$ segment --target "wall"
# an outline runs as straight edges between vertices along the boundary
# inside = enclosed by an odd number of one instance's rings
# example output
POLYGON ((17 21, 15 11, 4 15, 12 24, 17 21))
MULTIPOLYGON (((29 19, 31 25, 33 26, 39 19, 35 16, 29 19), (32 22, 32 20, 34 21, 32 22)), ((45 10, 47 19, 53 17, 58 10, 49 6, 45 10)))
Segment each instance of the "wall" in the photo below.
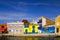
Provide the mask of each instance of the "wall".
POLYGON ((7 24, 0 24, 0 32, 5 33, 7 32, 7 24))
POLYGON ((38 33, 38 24, 32 24, 28 25, 27 29, 25 24, 24 30, 24 33, 27 34, 33 34, 38 33), (34 26, 34 27, 33 28, 33 26, 34 26), (34 30, 33 31, 33 29, 34 29, 34 30), (27 30, 27 31, 26 32, 26 30, 27 30))

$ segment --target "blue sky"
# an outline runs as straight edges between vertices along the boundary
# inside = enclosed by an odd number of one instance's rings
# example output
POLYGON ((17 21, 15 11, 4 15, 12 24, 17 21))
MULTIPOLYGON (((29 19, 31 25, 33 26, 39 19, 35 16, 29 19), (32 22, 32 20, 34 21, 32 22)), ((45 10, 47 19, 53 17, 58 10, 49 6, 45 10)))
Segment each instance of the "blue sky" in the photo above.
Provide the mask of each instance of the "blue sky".
POLYGON ((24 19, 28 19, 26 20, 31 21, 35 19, 35 20, 40 16, 44 16, 53 20, 55 20, 55 17, 60 14, 60 0, 0 0, 0 23, 4 23, 11 22, 20 21, 24 19))

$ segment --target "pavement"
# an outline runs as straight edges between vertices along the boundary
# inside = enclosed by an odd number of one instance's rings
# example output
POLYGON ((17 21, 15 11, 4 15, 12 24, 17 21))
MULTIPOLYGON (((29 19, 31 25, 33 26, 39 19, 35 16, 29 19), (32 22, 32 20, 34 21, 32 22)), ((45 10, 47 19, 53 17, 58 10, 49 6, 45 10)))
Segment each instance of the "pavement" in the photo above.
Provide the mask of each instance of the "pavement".
POLYGON ((41 33, 39 34, 0 34, 0 36, 60 36, 60 33, 55 33, 45 34, 41 33))

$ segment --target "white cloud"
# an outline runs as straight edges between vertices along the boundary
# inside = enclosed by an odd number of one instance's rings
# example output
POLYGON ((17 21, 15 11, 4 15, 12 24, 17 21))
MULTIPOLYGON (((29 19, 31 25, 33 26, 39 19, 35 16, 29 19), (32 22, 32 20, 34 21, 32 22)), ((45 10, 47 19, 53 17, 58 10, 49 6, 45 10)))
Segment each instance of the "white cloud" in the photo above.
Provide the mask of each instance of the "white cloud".
POLYGON ((27 7, 23 6, 22 2, 20 5, 19 2, 8 2, 10 3, 6 2, 6 6, 7 5, 18 11, 28 11, 27 7), (21 4, 22 4, 22 5, 21 6, 21 4))
POLYGON ((44 2, 46 3, 42 2, 37 2, 35 3, 31 2, 33 3, 22 2, 18 2, 18 5, 37 5, 35 6, 40 5, 51 5, 60 6, 60 4, 56 3, 51 3, 53 4, 49 3, 44 2))
POLYGON ((30 20, 36 19, 36 17, 32 16, 28 15, 30 14, 22 13, 18 14, 20 13, 7 13, 5 14, 1 14, 0 16, 0 20, 21 20, 25 19, 30 20))
POLYGON ((58 6, 58 4, 53 3, 55 4, 47 3, 33 3, 21 2, 12 2, 8 3, 5 3, 14 9, 18 11, 25 11, 25 12, 29 10, 28 7, 30 5, 36 6, 41 5, 45 5, 52 6, 53 5, 58 6))
POLYGON ((19 2, 20 5, 48 5, 48 3, 31 3, 19 2))
POLYGON ((12 20, 14 18, 8 17, 0 16, 0 20, 12 20))

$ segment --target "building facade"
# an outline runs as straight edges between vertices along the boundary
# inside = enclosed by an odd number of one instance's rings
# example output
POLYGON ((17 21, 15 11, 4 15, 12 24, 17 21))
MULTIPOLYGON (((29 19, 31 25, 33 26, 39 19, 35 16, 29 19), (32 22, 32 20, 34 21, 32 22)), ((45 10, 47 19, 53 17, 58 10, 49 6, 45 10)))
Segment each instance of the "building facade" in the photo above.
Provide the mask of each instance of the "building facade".
POLYGON ((58 15, 55 20, 55 24, 56 28, 55 31, 56 29, 56 33, 60 33, 60 15, 58 15))
MULTIPOLYGON (((50 29, 51 30, 55 30, 55 27, 50 25, 54 25, 55 23, 55 22, 43 16, 38 18, 39 30, 43 31, 40 33, 50 33, 50 29), (54 29, 51 29, 52 28, 54 29)), ((52 31, 51 33, 54 33, 55 31, 54 32, 52 31)))
POLYGON ((55 22, 43 16, 42 16, 38 18, 38 22, 39 26, 41 24, 44 28, 44 26, 53 25, 55 24, 55 22))
POLYGON ((7 31, 7 24, 0 24, 0 32, 2 33, 6 33, 7 31))
POLYGON ((24 32, 23 33, 24 27, 24 23, 22 22, 13 22, 11 23, 7 23, 7 27, 8 33, 19 34, 23 34, 24 32))
POLYGON ((24 33, 27 34, 37 34, 38 32, 38 24, 28 24, 30 25, 25 25, 24 28, 24 33))
POLYGON ((42 33, 55 33, 55 26, 54 25, 50 25, 46 27, 44 27, 40 30, 42 30, 42 33))

